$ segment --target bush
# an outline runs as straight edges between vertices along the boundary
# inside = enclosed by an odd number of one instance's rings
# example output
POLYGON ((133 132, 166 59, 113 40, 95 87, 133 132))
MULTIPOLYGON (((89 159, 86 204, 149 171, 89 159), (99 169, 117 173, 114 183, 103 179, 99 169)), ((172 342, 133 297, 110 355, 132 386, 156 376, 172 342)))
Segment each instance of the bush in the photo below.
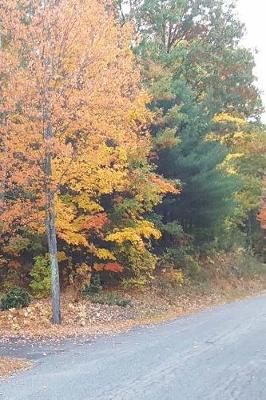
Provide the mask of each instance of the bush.
POLYGON ((125 279, 122 281, 122 285, 123 289, 127 290, 132 289, 139 289, 144 288, 147 284, 147 283, 151 281, 151 279, 147 280, 147 278, 145 277, 141 277, 139 278, 133 278, 125 279))
POLYGON ((233 258, 234 264, 232 269, 234 274, 239 277, 246 278, 251 278, 249 279, 255 278, 255 279, 261 276, 266 273, 266 268, 265 263, 257 257, 249 253, 246 249, 242 248, 237 248, 233 254, 233 258))
POLYGON ((94 303, 103 304, 110 305, 108 306, 116 305, 122 307, 126 307, 131 305, 131 300, 123 298, 116 293, 112 292, 104 292, 100 293, 89 296, 91 301, 94 303))
POLYGON ((99 274, 96 274, 92 275, 90 284, 85 286, 83 293, 86 296, 88 296, 100 293, 102 290, 102 288, 100 276, 99 274))
POLYGON ((197 280, 202 277, 201 271, 201 267, 196 257, 190 256, 192 255, 187 255, 185 258, 185 264, 187 272, 188 277, 189 277, 193 280, 197 280))
POLYGON ((51 273, 50 264, 47 256, 43 257, 44 256, 38 256, 34 258, 34 265, 30 273, 32 280, 29 286, 30 286, 31 289, 34 296, 39 297, 43 297, 48 296, 51 290, 51 273))
POLYGON ((123 249, 123 253, 120 260, 121 264, 125 266, 125 275, 124 286, 127 285, 127 287, 141 287, 149 283, 152 279, 153 274, 155 270, 157 262, 157 257, 153 254, 146 248, 138 249, 133 246, 128 246, 123 249))
POLYGON ((166 270, 156 277, 153 283, 153 286, 158 290, 160 294, 166 297, 169 295, 174 295, 178 294, 179 290, 186 282, 185 277, 183 272, 179 270, 175 270, 170 268, 167 268, 166 270))
POLYGON ((25 307, 27 307, 30 303, 31 298, 29 294, 25 289, 17 287, 13 287, 3 296, 1 300, 0 309, 5 310, 7 310, 13 308, 19 309, 25 307))
POLYGON ((172 268, 176 270, 180 270, 184 272, 186 276, 192 279, 197 279, 201 272, 201 267, 199 263, 197 255, 192 255, 188 252, 192 250, 185 247, 183 248, 174 248, 172 247, 167 249, 163 255, 160 260, 160 268, 172 268))

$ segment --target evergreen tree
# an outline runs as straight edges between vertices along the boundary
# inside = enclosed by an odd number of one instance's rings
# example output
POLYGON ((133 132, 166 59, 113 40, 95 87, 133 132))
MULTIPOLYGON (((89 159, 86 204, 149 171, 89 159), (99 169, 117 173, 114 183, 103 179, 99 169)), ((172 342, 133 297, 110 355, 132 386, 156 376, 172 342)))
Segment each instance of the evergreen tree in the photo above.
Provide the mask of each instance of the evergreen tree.
POLYGON ((182 194, 178 197, 168 196, 158 210, 165 223, 174 221, 181 223, 185 232, 196 234, 197 240, 212 240, 222 228, 224 220, 232 214, 236 205, 234 193, 241 188, 241 179, 236 175, 232 175, 220 167, 230 151, 230 147, 209 141, 208 137, 211 132, 213 118, 221 112, 240 116, 246 120, 251 119, 258 120, 261 112, 261 103, 253 75, 254 59, 250 51, 241 47, 240 43, 244 30, 235 13, 234 3, 223 0, 137 0, 131 2, 130 16, 135 22, 140 39, 136 51, 143 65, 143 78, 152 95, 151 108, 156 116, 152 129, 155 147, 158 153, 157 165, 159 173, 168 178, 182 180, 182 194))

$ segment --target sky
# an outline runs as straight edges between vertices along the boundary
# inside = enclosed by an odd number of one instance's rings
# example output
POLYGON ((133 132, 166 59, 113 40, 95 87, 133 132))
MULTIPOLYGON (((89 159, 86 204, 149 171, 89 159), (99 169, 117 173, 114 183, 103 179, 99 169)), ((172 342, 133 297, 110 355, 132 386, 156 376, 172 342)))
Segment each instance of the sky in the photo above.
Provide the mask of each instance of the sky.
MULTIPOLYGON (((258 52, 255 56, 256 64, 255 74, 258 78, 258 86, 262 93, 265 108, 266 106, 266 25, 265 21, 266 9, 266 0, 238 0, 237 6, 240 18, 246 25, 246 35, 244 41, 245 44, 258 52)), ((266 123, 266 112, 263 119, 266 123)))

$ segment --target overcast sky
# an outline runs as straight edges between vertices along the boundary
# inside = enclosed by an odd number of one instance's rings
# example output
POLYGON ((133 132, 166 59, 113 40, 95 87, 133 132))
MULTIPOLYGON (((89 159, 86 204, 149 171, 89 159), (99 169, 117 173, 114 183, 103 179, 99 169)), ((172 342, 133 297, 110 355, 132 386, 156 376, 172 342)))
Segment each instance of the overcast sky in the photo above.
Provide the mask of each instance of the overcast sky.
MULTIPOLYGON (((242 21, 246 24, 247 32, 245 39, 245 44, 254 49, 258 49, 258 54, 255 55, 257 67, 255 73, 258 78, 258 85, 259 89, 263 92, 263 98, 265 107, 266 105, 266 25, 265 21, 266 15, 266 0, 238 0, 238 8, 240 16, 242 21)), ((266 113, 263 120, 266 122, 266 113)))

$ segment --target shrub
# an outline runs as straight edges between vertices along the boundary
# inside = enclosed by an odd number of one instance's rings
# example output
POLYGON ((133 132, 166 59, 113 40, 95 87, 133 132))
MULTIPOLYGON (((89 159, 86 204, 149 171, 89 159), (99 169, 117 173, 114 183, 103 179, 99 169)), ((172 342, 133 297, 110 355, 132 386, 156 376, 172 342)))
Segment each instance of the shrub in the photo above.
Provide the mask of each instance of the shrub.
POLYGON ((182 287, 185 283, 185 277, 183 272, 179 270, 176 270, 171 268, 167 268, 166 270, 156 277, 153 283, 153 286, 164 296, 170 295, 173 294, 177 294, 180 287, 182 287))
POLYGON ((249 253, 245 248, 239 248, 234 250, 233 257, 234 265, 232 269, 234 274, 239 277, 248 278, 252 279, 253 278, 257 278, 262 275, 266 273, 265 263, 257 257, 249 253))
POLYGON ((103 304, 110 305, 108 306, 114 305, 121 306, 119 307, 124 307, 131 306, 131 300, 123 298, 116 293, 112 292, 103 292, 101 293, 100 293, 89 296, 91 301, 94 303, 103 304))
POLYGON ((187 255, 185 258, 185 265, 187 270, 187 274, 191 279, 195 279, 196 280, 200 278, 201 274, 201 267, 197 259, 194 257, 190 255, 187 255))
POLYGON ((121 264, 125 266, 125 276, 126 274, 123 286, 127 285, 127 287, 138 286, 142 286, 149 283, 152 279, 153 274, 156 267, 157 261, 157 257, 153 254, 146 248, 137 249, 133 246, 123 248, 123 253, 121 257, 121 264), (132 285, 129 284, 132 283, 132 285))
POLYGON ((13 308, 19 309, 25 307, 27 307, 30 303, 31 298, 29 294, 25 289, 17 287, 13 287, 2 297, 1 302, 0 308, 3 310, 7 310, 13 308))
POLYGON ((185 248, 177 248, 169 247, 164 253, 160 260, 160 268, 173 268, 177 270, 181 270, 184 271, 186 276, 192 279, 197 279, 201 271, 201 268, 196 255, 192 255, 189 253, 189 249, 185 248))
POLYGON ((34 265, 30 273, 32 280, 29 286, 30 286, 31 289, 34 296, 39 297, 43 297, 48 296, 51 290, 51 273, 50 264, 47 256, 38 256, 34 258, 34 265))
POLYGON ((86 296, 97 294, 102 291, 102 287, 101 282, 100 275, 96 273, 97 274, 92 275, 91 280, 89 285, 86 285, 84 289, 83 290, 83 294, 86 296))
POLYGON ((98 288, 100 291, 100 281, 96 282, 98 278, 95 278, 91 276, 91 267, 85 263, 81 263, 81 264, 75 266, 75 268, 69 277, 69 282, 71 283, 75 290, 77 298, 78 299, 81 293, 88 291, 88 292, 92 292, 96 291, 97 293, 98 288))
MULTIPOLYGON (((134 278, 124 279, 122 282, 122 287, 126 290, 134 288, 140 289, 146 286, 148 282, 147 279, 148 278, 142 277, 138 278, 134 278)), ((150 282, 150 279, 149 280, 150 282)))

